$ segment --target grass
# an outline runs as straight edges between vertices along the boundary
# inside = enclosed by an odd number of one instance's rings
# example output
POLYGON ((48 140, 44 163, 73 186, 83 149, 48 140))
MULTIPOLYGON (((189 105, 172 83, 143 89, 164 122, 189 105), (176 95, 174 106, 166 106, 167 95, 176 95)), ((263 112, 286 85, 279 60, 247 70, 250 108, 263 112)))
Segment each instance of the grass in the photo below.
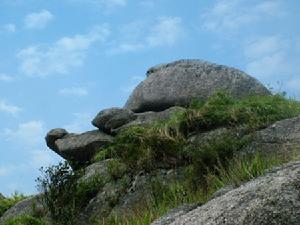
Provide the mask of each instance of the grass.
POLYGON ((283 164, 293 159, 292 158, 279 156, 274 155, 270 157, 264 157, 258 153, 254 155, 242 156, 236 157, 228 161, 227 168, 221 165, 216 167, 214 171, 206 174, 205 178, 209 188, 205 189, 201 186, 199 186, 197 192, 190 189, 183 183, 173 183, 166 187, 160 187, 160 194, 156 200, 140 208, 132 215, 128 217, 126 216, 114 216, 108 220, 97 223, 103 225, 148 225, 156 219, 162 216, 170 210, 184 204, 190 204, 192 203, 203 204, 209 200, 216 191, 227 186, 238 186, 259 176, 266 174, 269 169, 283 164))
MULTIPOLYGON (((133 177, 141 171, 149 172, 159 168, 174 169, 185 168, 185 180, 166 184, 158 180, 151 185, 154 195, 148 202, 143 202, 132 215, 113 215, 103 221, 98 221, 97 225, 101 224, 114 225, 120 224, 129 225, 145 225, 164 214, 170 209, 186 203, 205 203, 212 195, 217 190, 228 185, 238 186, 242 183, 264 174, 266 170, 287 161, 287 159, 280 156, 272 156, 264 157, 258 154, 249 156, 236 156, 239 151, 250 142, 253 132, 268 126, 276 121, 293 117, 300 115, 300 103, 294 100, 286 98, 282 95, 252 96, 241 99, 235 98, 226 93, 218 92, 210 97, 206 102, 193 101, 185 111, 174 113, 169 120, 156 122, 147 126, 134 126, 120 132, 116 137, 114 143, 103 149, 94 157, 94 161, 99 161, 110 158, 114 160, 108 166, 108 171, 115 180, 119 180, 125 174, 133 177), (220 136, 211 139, 201 144, 191 144, 189 140, 191 135, 208 132, 218 128, 226 128, 226 132, 220 136)), ((78 213, 103 186, 101 179, 96 179, 89 183, 77 183, 81 173, 72 171, 69 166, 61 165, 44 170, 45 177, 39 180, 40 186, 45 196, 45 202, 56 225, 70 225, 78 213)))
POLYGON ((23 215, 21 216, 20 216, 13 218, 10 219, 5 222, 4 225, 49 225, 49 224, 40 219, 33 217, 29 215, 23 215))
POLYGON ((11 197, 7 198, 3 197, 5 198, 0 198, 0 218, 4 213, 4 212, 19 202, 27 198, 25 195, 21 194, 20 194, 16 192, 17 193, 14 193, 11 197))
POLYGON ((145 127, 134 126, 127 129, 117 135, 115 143, 99 152, 95 157, 95 161, 110 158, 118 158, 134 170, 142 170, 140 169, 150 170, 156 167, 156 164, 166 163, 172 166, 177 166, 182 163, 186 152, 181 152, 187 144, 188 136, 192 133, 200 133, 220 127, 226 127, 230 129, 242 127, 250 132, 266 127, 276 121, 300 115, 300 102, 286 98, 282 95, 253 96, 241 99, 237 99, 225 93, 219 92, 210 97, 205 103, 194 101, 186 111, 176 113, 168 120, 155 123, 145 127))

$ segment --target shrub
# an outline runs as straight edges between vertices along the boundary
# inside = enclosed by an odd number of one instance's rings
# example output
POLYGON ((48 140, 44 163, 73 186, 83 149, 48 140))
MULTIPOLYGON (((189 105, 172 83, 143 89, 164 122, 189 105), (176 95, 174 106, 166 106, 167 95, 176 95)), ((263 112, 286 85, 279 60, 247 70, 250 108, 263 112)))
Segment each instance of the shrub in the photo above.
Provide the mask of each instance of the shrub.
POLYGON ((45 169, 41 169, 43 175, 37 179, 38 184, 38 188, 43 194, 42 199, 46 207, 51 214, 51 218, 55 224, 60 225, 69 225, 74 224, 75 217, 80 211, 88 202, 92 198, 94 197, 103 186, 103 180, 99 175, 85 181, 79 179, 83 173, 79 171, 74 172, 71 168, 68 162, 60 163, 56 166, 52 166, 45 169))

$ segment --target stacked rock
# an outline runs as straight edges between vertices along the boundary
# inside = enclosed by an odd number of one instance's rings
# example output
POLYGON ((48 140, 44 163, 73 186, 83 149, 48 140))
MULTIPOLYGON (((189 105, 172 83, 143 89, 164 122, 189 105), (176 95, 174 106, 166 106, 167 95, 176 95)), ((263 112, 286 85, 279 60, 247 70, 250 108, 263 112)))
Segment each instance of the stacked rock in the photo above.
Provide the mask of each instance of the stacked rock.
POLYGON ((91 123, 99 130, 90 131, 80 134, 72 134, 63 129, 54 129, 48 132, 46 139, 47 146, 65 159, 83 163, 90 161, 94 154, 102 148, 114 142, 114 136, 124 129, 134 125, 138 125, 142 126, 157 121, 166 120, 171 117, 174 112, 180 111, 184 111, 193 99, 205 100, 211 95, 217 91, 225 91, 237 97, 244 97, 252 95, 263 95, 270 94, 269 90, 254 78, 239 70, 225 66, 215 64, 199 60, 181 60, 153 67, 148 70, 146 79, 138 85, 130 96, 123 108, 115 108, 105 109, 99 112, 91 123))

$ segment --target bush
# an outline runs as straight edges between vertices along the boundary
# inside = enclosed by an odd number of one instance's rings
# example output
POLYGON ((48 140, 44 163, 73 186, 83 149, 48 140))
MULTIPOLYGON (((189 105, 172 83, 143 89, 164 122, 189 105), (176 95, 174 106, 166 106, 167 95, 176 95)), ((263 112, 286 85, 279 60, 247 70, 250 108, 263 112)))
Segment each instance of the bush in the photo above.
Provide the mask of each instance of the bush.
POLYGON ((74 172, 71 168, 68 162, 63 162, 65 163, 60 163, 56 166, 52 166, 45 169, 41 169, 43 175, 37 179, 38 184, 38 188, 43 194, 42 199, 46 207, 51 214, 51 218, 55 224, 60 225, 70 225, 74 224, 75 218, 82 208, 87 204, 90 199, 94 197, 103 186, 103 181, 100 176, 96 176, 86 181, 78 180, 82 175, 81 171, 74 172))
POLYGON ((6 225, 49 225, 49 224, 45 222, 40 219, 32 217, 33 216, 26 215, 22 215, 8 220, 3 224, 6 225))
POLYGON ((0 217, 2 216, 4 212, 16 204, 20 201, 25 200, 23 199, 28 198, 24 195, 22 194, 18 194, 17 192, 15 193, 11 196, 12 197, 6 198, 4 197, 0 198, 0 217))

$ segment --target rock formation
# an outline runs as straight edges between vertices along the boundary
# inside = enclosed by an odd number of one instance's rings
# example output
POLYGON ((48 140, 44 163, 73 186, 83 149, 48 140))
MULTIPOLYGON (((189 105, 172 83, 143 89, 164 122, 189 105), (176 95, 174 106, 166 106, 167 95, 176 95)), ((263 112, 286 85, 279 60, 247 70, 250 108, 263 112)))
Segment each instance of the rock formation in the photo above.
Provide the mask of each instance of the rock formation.
POLYGON ((152 223, 152 225, 197 225, 201 224, 210 225, 236 225, 241 224, 258 225, 256 224, 265 225, 275 224, 288 225, 298 225, 300 220, 300 162, 295 162, 276 169, 264 176, 260 177, 222 195, 195 209, 191 208, 179 213, 172 215, 167 215, 168 219, 164 217, 152 223))
MULTIPOLYGON (((254 95, 264 95, 273 97, 265 87, 254 78, 239 70, 198 60, 181 60, 158 66, 149 69, 145 80, 136 87, 123 108, 112 108, 101 110, 91 122, 98 129, 78 134, 73 134, 61 128, 50 130, 45 137, 47 146, 62 157, 75 165, 79 165, 80 177, 76 180, 77 184, 85 183, 83 192, 87 190, 88 196, 77 212, 75 225, 89 225, 96 221, 101 221, 105 218, 113 218, 117 216, 132 215, 146 203, 154 202, 159 194, 169 185, 188 181, 190 173, 190 156, 182 155, 177 158, 172 155, 160 161, 159 157, 165 157, 169 149, 162 146, 165 140, 155 139, 150 144, 158 146, 157 152, 151 153, 148 144, 140 156, 129 148, 133 158, 145 156, 145 161, 123 161, 108 150, 117 144, 120 155, 124 153, 124 146, 119 147, 117 142, 123 131, 133 126, 146 127, 153 124, 164 124, 159 122, 172 119, 176 116, 189 115, 191 108, 187 107, 193 99, 204 101, 217 91, 225 91, 238 98, 248 97, 254 95), (159 161, 148 167, 135 167, 134 163, 146 164, 153 159, 159 161), (95 177, 100 179, 100 184, 94 191, 95 177), (99 152, 102 160, 98 161, 93 158, 99 152)), ((166 225, 231 224, 285 224, 298 225, 300 220, 300 162, 293 162, 277 168, 264 175, 238 187, 234 183, 226 186, 206 198, 204 204, 185 204, 172 210, 164 216, 154 221, 151 225, 166 225)), ((298 113, 293 119, 291 115, 283 118, 290 118, 256 127, 246 127, 242 124, 230 126, 221 123, 214 126, 190 130, 185 127, 180 127, 184 134, 184 147, 180 146, 179 154, 196 153, 188 149, 195 149, 201 153, 213 142, 224 137, 236 140, 247 139, 231 157, 235 154, 239 156, 259 152, 266 157, 273 154, 288 155, 296 149, 300 149, 300 117, 298 113)), ((40 197, 39 195, 20 202, 6 212, 0 220, 0 224, 8 218, 24 214, 32 214, 32 204, 40 197)), ((211 151, 203 154, 205 160, 209 161, 215 152, 211 151)), ((139 136, 137 141, 143 146, 145 140, 139 136)), ((195 118, 199 120, 203 116, 200 112, 195 118)), ((182 191, 182 195, 187 194, 182 190, 176 189, 172 192, 182 191)), ((172 127, 168 132, 176 132, 176 128, 172 127)))
POLYGON ((206 100, 210 95, 217 91, 226 91, 237 97, 245 97, 251 95, 269 94, 270 92, 261 84, 257 80, 243 72, 236 69, 227 67, 198 60, 181 60, 170 63, 161 65, 151 68, 147 72, 147 79, 145 80, 137 86, 126 103, 125 108, 135 112, 156 111, 161 111, 172 106, 186 106, 190 103, 192 99, 206 100))

